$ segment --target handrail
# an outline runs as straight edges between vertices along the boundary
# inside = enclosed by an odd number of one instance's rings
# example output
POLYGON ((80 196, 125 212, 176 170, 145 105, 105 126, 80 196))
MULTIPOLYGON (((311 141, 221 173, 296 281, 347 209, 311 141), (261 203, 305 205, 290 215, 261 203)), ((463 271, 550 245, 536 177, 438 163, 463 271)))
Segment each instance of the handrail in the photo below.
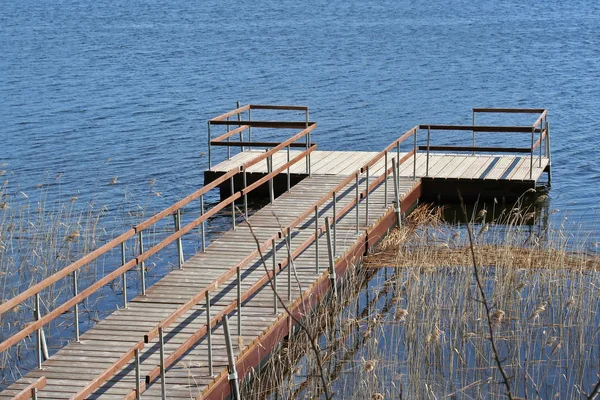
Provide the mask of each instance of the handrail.
MULTIPOLYGON (((504 133, 532 133, 532 126, 499 126, 469 125, 452 125, 422 124, 418 126, 421 129, 437 130, 462 131, 487 132, 504 133)), ((534 131, 539 133, 539 128, 534 131)))
MULTIPOLYGON (((255 251, 216 279, 209 285, 205 287, 189 300, 168 316, 161 322, 145 334, 143 339, 130 348, 119 360, 111 365, 99 376, 78 393, 74 398, 81 399, 90 394, 108 380, 121 368, 133 358, 135 349, 141 350, 143 343, 148 343, 158 336, 159 329, 168 327, 182 315, 201 301, 207 293, 214 291, 224 283, 236 273, 238 268, 242 268, 259 254, 255 251)), ((197 226, 210 216, 227 206, 244 195, 250 192, 268 180, 285 170, 288 166, 296 163, 303 159, 306 155, 312 153, 316 148, 315 144, 308 149, 298 155, 287 163, 268 174, 260 180, 247 187, 242 190, 235 193, 220 202, 209 211, 146 251, 139 256, 140 262, 146 259, 159 251, 167 245, 197 226)), ((274 239, 279 237, 279 233, 275 233, 269 240, 274 239)))
POLYGON ((542 108, 473 108, 473 113, 529 113, 536 114, 541 113, 547 111, 542 108))
POLYGON ((228 138, 236 134, 243 132, 251 127, 247 125, 243 125, 224 134, 217 137, 218 138, 212 139, 212 141, 213 145, 218 142, 222 142, 223 140, 228 138))
POLYGON ((22 390, 13 397, 13 400, 20 400, 37 399, 37 392, 45 387, 47 383, 46 377, 42 376, 22 390))

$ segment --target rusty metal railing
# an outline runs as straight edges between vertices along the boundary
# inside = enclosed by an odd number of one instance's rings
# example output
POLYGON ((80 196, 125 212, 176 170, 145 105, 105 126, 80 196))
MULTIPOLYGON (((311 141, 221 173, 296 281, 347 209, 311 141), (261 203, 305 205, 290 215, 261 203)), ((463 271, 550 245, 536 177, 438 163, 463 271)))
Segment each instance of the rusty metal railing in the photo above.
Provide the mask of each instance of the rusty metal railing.
MULTIPOLYGON (((547 110, 543 109, 503 108, 473 108, 473 125, 439 125, 425 124, 419 125, 419 129, 426 130, 427 134, 426 145, 419 146, 419 150, 426 150, 426 171, 425 176, 429 178, 429 170, 430 152, 437 151, 472 152, 473 156, 477 152, 494 153, 529 153, 530 159, 529 178, 533 179, 533 174, 535 150, 539 148, 539 167, 542 168, 542 158, 544 155, 550 160, 550 148, 549 125, 547 119, 547 110), (531 133, 531 145, 527 147, 483 146, 476 146, 476 133, 480 132, 495 133, 531 133), (541 114, 531 126, 502 126, 480 125, 475 124, 477 113, 539 114, 541 114), (472 132, 472 146, 431 146, 431 131, 468 131, 472 132), (535 139, 538 134, 537 142, 535 139)), ((550 180, 551 175, 549 170, 548 175, 550 180)))

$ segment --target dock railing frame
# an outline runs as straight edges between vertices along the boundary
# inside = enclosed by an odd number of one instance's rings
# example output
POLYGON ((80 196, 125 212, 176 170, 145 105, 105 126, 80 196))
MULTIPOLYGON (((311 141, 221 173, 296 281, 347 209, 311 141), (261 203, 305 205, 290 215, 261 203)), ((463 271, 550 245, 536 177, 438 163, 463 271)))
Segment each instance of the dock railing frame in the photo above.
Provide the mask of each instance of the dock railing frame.
MULTIPOLYGON (((227 159, 231 159, 231 147, 239 147, 241 152, 248 148, 271 148, 280 143, 276 142, 252 141, 252 128, 289 129, 307 129, 317 123, 309 121, 309 109, 307 106, 289 105, 280 105, 248 104, 241 107, 238 101, 236 109, 220 115, 209 120, 207 128, 208 162, 208 166, 209 172, 212 168, 212 146, 222 146, 227 147, 227 159), (304 121, 273 121, 257 120, 252 118, 252 110, 290 111, 303 112, 305 117, 304 121), (226 132, 212 139, 212 128, 217 126, 226 126, 226 132), (231 137, 239 134, 239 141, 231 141, 231 137), (244 132, 248 131, 247 140, 244 139, 244 132), (247 119, 242 119, 245 115, 247 119)), ((293 143, 289 145, 287 149, 289 162, 290 152, 290 148, 301 148, 308 149, 311 145, 310 133, 306 135, 304 143, 293 143)), ((310 155, 306 155, 306 173, 310 175, 310 155)))
MULTIPOLYGON (((144 335, 143 339, 135 344, 101 374, 72 398, 82 399, 91 394, 134 359, 134 369, 140 373, 139 357, 135 357, 144 346, 157 338, 162 337, 161 333, 192 308, 205 301, 207 319, 206 323, 166 357, 161 365, 155 366, 143 381, 137 380, 136 388, 131 390, 125 399, 138 399, 148 386, 161 377, 161 386, 164 387, 165 371, 201 340, 206 337, 209 345, 208 358, 209 374, 213 376, 211 331, 232 313, 238 312, 238 334, 241 334, 241 305, 271 281, 276 281, 276 275, 288 267, 288 294, 291 294, 291 266, 294 260, 314 242, 318 244, 318 238, 326 232, 329 220, 319 224, 319 209, 323 212, 323 206, 330 202, 335 206, 336 201, 345 196, 351 196, 351 190, 339 197, 344 188, 355 180, 356 196, 342 209, 334 211, 331 226, 335 237, 337 222, 349 214, 352 208, 364 200, 365 204, 365 227, 368 227, 369 194, 387 180, 391 173, 395 178, 394 184, 397 190, 399 183, 398 169, 403 162, 416 155, 415 147, 396 162, 395 157, 390 168, 387 161, 388 153, 396 147, 399 156, 400 143, 417 134, 419 128, 415 126, 390 144, 382 151, 310 206, 289 224, 266 239, 243 259, 191 298, 144 335), (273 267, 248 289, 242 292, 240 273, 250 262, 268 252, 273 253, 273 267), (215 315, 210 314, 211 299, 210 294, 236 275, 236 283, 237 297, 215 315), (297 227, 314 213, 315 232, 292 252, 289 246, 293 229, 297 227), (382 174, 371 182, 367 181, 365 189, 360 188, 363 181, 358 177, 368 174, 369 168, 383 158, 387 160, 382 174), (288 248, 288 256, 279 262, 275 259, 277 245, 283 242, 288 248)), ((283 165, 250 186, 231 195, 227 200, 233 198, 238 199, 246 192, 270 180, 273 176, 282 172, 288 165, 283 165)), ((255 159, 239 168, 243 170, 259 161, 255 159)), ((396 210, 400 219, 398 191, 396 190, 396 210)), ((328 250, 334 260, 337 256, 331 245, 328 250)), ((305 151, 294 158, 295 163, 304 157, 305 151)), ((288 144, 286 142, 270 151, 277 151, 288 144)), ((322 272, 333 275, 334 271, 329 268, 322 272)), ((277 300, 274 300, 274 312, 277 313, 277 300)), ((160 347, 164 349, 164 343, 159 340, 160 347)), ((318 246, 315 258, 319 257, 318 246)), ((317 273, 321 272, 316 262, 317 273)), ((310 152, 317 145, 311 145, 310 152)), ((357 222, 359 208, 357 205, 357 222)), ((357 223, 357 234, 360 229, 357 223)))
POLYGON ((473 125, 443 125, 423 124, 419 125, 419 129, 427 131, 427 136, 426 145, 419 146, 419 150, 426 150, 426 172, 425 176, 429 178, 429 170, 430 152, 436 151, 472 152, 474 156, 476 152, 497 153, 529 153, 530 157, 529 179, 533 179, 533 173, 535 150, 539 148, 539 166, 541 169, 542 163, 542 158, 545 154, 549 161, 548 166, 548 176, 550 181, 551 177, 550 166, 550 148, 549 125, 547 119, 547 110, 543 109, 511 108, 472 108, 473 121, 473 125), (527 147, 492 147, 476 146, 476 132, 501 133, 531 133, 531 145, 527 147), (528 126, 502 126, 476 125, 476 115, 482 113, 532 114, 540 114, 532 125, 528 126), (431 146, 431 131, 472 131, 472 146, 431 146), (538 140, 535 139, 538 133, 538 140))
MULTIPOLYGON (((205 225, 207 220, 229 205, 232 206, 232 218, 234 229, 236 216, 235 201, 243 197, 247 202, 247 195, 265 182, 272 181, 273 177, 302 160, 316 149, 316 144, 311 145, 295 157, 263 178, 226 198, 208 210, 204 211, 204 195, 222 184, 233 181, 233 177, 258 162, 272 158, 273 154, 304 138, 316 128, 316 124, 312 124, 286 140, 275 145, 272 149, 258 155, 241 167, 233 168, 212 182, 130 229, 45 279, 33 285, 24 291, 0 305, 0 316, 35 296, 36 307, 36 319, 0 343, 0 352, 6 351, 33 333, 37 334, 37 349, 38 368, 42 368, 43 349, 44 345, 41 340, 43 327, 66 312, 74 308, 75 340, 79 342, 79 319, 78 304, 93 294, 104 286, 117 279, 123 279, 123 307, 127 308, 126 273, 136 267, 140 268, 141 282, 141 294, 145 295, 146 290, 145 277, 145 261, 172 243, 177 243, 180 268, 183 261, 181 238, 199 226, 202 230, 202 250, 205 251, 205 225), (117 248, 121 249, 121 265, 111 272, 105 275, 83 290, 79 291, 77 285, 77 271, 100 257, 117 248), (74 291, 72 296, 42 317, 39 305, 40 293, 59 281, 68 277, 72 278, 74 291), (174 232, 154 246, 144 250, 143 245, 144 232, 165 218, 174 217, 174 232), (201 216, 181 228, 180 216, 182 208, 197 200, 200 200, 201 216), (140 250, 139 254, 127 261, 125 251, 126 241, 137 237, 140 250)), ((135 356, 144 346, 138 343, 119 360, 122 364, 135 356)))

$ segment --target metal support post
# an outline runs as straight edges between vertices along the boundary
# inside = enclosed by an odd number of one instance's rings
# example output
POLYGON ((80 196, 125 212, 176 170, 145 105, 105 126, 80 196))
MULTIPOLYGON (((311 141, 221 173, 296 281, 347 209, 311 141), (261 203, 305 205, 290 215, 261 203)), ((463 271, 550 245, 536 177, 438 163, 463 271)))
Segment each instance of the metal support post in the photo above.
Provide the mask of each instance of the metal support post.
POLYGON ((211 163, 212 159, 211 140, 211 127, 210 120, 207 124, 208 126, 207 130, 208 142, 208 169, 210 172, 212 167, 211 163))
POLYGON ((532 179, 533 161, 534 151, 533 147, 534 145, 534 141, 535 127, 532 128, 531 139, 531 143, 530 162, 530 175, 529 173, 530 179, 532 179))
POLYGON ((241 336, 242 322, 242 296, 241 283, 242 285, 241 271, 240 267, 237 267, 236 273, 237 277, 237 318, 238 316, 237 328, 238 336, 241 336))
POLYGON ((140 400, 141 398, 141 392, 140 381, 141 377, 140 364, 140 360, 139 349, 135 348, 134 351, 135 374, 136 384, 136 400, 140 400))
POLYGON ((292 261, 291 240, 291 231, 289 227, 287 229, 287 235, 286 239, 288 258, 287 272, 288 283, 287 281, 288 289, 288 301, 292 301, 291 284, 292 269, 293 259, 292 261))
MULTIPOLYGON (((206 221, 201 222, 201 246, 202 252, 206 252, 206 241, 205 237, 206 227, 206 221)), ((205 214, 204 205, 204 198, 202 194, 200 197, 200 212, 201 216, 205 214)))
POLYGON ((426 165, 426 175, 428 178, 429 174, 429 165, 430 147, 430 137, 431 131, 430 126, 428 126, 427 143, 426 165))
MULTIPOLYGON (((252 142, 252 129, 251 125, 248 129, 248 141, 251 142, 252 142)), ((252 108, 248 109, 248 121, 251 122, 252 120, 252 116, 251 109, 252 108)))
POLYGON ((337 297, 336 271, 335 270, 333 251, 332 245, 331 228, 330 224, 329 217, 325 217, 326 228, 326 232, 328 247, 329 272, 329 276, 334 293, 334 296, 337 297))
POLYGON ((399 178, 398 173, 395 167, 395 160, 392 161, 393 165, 393 174, 394 184, 395 206, 395 210, 397 214, 397 225, 399 229, 401 225, 401 206, 399 192, 399 178))
POLYGON ((208 362, 209 376, 213 376, 213 366, 212 343, 212 332, 211 309, 210 298, 210 294, 208 291, 205 293, 206 305, 206 319, 207 331, 208 353, 208 362))
POLYGON ((356 211, 356 233, 358 236, 359 232, 359 209, 360 197, 359 178, 359 174, 358 171, 355 175, 355 182, 356 200, 355 198, 356 205, 355 203, 356 211))
POLYGON ((236 368, 235 359, 230 333, 228 320, 227 316, 224 316, 223 320, 228 360, 228 379, 230 384, 231 390, 232 395, 235 400, 241 400, 240 390, 239 385, 238 376, 236 368))
MULTIPOLYGON (((177 240, 178 261, 178 265, 179 269, 183 269, 184 259, 184 255, 183 250, 182 239, 180 236, 177 240)), ((175 231, 178 232, 181 228, 181 211, 179 208, 174 215, 174 219, 175 231)))
MULTIPOLYGON (((291 186, 291 182, 290 167, 288 164, 287 171, 287 192, 290 192, 291 186)), ((290 145, 288 145, 287 148, 287 161, 289 164, 290 160, 290 145)))
POLYGON ((272 238, 272 271, 273 275, 272 279, 273 281, 274 295, 274 301, 273 305, 274 309, 274 315, 278 315, 278 308, 277 285, 277 273, 276 250, 276 240, 272 238))
POLYGON ((159 326, 159 340, 160 350, 159 348, 160 354, 160 366, 161 388, 161 396, 162 400, 167 400, 166 393, 166 378, 165 363, 164 340, 164 335, 163 328, 159 326))
MULTIPOLYGON (((127 274, 125 271, 122 275, 122 282, 123 290, 122 288, 123 298, 123 306, 124 308, 128 308, 127 290, 127 274)), ((125 250, 126 252, 125 242, 121 242, 121 265, 123 265, 126 263, 126 259, 125 250)))
MULTIPOLYGON (((235 201, 234 199, 231 203, 232 221, 232 225, 234 231, 236 228, 236 216, 235 205, 235 201)), ((233 175, 230 179, 230 187, 232 197, 235 193, 234 178, 233 175)))
MULTIPOLYGON (((36 331, 37 351, 37 363, 38 369, 42 369, 42 329, 41 327, 36 331)), ((38 291, 35 296, 35 302, 34 317, 36 321, 41 319, 40 304, 40 295, 38 291)))
MULTIPOLYGON (((141 283, 141 294, 145 296, 146 295, 146 291, 145 270, 145 263, 143 260, 140 265, 141 283)), ((139 240, 140 253, 138 254, 142 255, 144 251, 143 232, 144 231, 140 231, 138 234, 139 240)))
MULTIPOLYGON (((310 177, 311 173, 310 158, 310 154, 307 154, 305 159, 306 161, 306 172, 310 177)), ((305 119, 306 125, 305 123, 305 128, 308 129, 309 125, 309 113, 307 108, 305 111, 305 119)), ((306 150, 308 150, 310 146, 310 133, 307 133, 307 135, 305 135, 306 150)))
POLYGON ((315 250, 316 254, 315 258, 316 272, 318 275, 320 271, 319 264, 319 231, 318 214, 319 216, 318 210, 318 206, 315 206, 315 250))
MULTIPOLYGON (((242 142, 243 142, 243 131, 240 131, 239 136, 239 141, 242 142)), ((239 123, 241 120, 241 113, 237 113, 238 121, 239 123)), ((241 102, 237 101, 236 106, 237 109, 241 108, 240 107, 240 103, 241 102)), ((244 150, 244 148, 242 144, 240 147, 240 151, 243 152, 244 150)), ((241 124, 238 124, 238 128, 240 125, 241 124)))
MULTIPOLYGON (((273 177, 271 176, 269 180, 269 187, 270 203, 273 204, 274 202, 274 188, 273 177)), ((270 155, 267 159, 267 168, 268 174, 271 174, 273 170, 273 162, 272 155, 270 155)))
POLYGON ((247 188, 247 173, 245 169, 244 169, 242 174, 243 178, 244 196, 244 208, 245 218, 248 219, 248 195, 245 189, 247 188))
MULTIPOLYGON (((228 145, 227 147, 227 158, 228 160, 231 159, 231 147, 228 145)), ((230 119, 228 116, 227 119, 226 132, 229 133, 230 131, 230 127, 229 123, 230 119)), ((230 136, 228 136, 227 139, 228 144, 231 142, 230 141, 230 136)))
POLYGON ((384 177, 385 175, 384 184, 384 210, 387 206, 388 202, 388 174, 387 176, 388 168, 388 152, 386 149, 384 159, 385 168, 384 166, 384 177))
POLYGON ((337 214, 337 196, 336 192, 333 192, 333 214, 332 218, 333 232, 333 252, 334 258, 337 257, 337 250, 336 245, 337 241, 336 232, 337 220, 336 216, 337 214))
POLYGON ((369 184, 369 180, 370 175, 369 166, 367 166, 366 169, 366 197, 365 201, 366 205, 365 220, 365 225, 369 227, 369 195, 370 191, 369 184))
POLYGON ((413 162, 413 180, 416 180, 416 174, 417 156, 418 149, 417 146, 417 134, 418 130, 415 130, 414 137, 414 143, 413 162))
MULTIPOLYGON (((79 315, 79 303, 74 304, 74 321, 75 337, 75 341, 80 343, 79 315)), ((73 295, 75 298, 78 294, 78 289, 77 270, 73 270, 73 295)))

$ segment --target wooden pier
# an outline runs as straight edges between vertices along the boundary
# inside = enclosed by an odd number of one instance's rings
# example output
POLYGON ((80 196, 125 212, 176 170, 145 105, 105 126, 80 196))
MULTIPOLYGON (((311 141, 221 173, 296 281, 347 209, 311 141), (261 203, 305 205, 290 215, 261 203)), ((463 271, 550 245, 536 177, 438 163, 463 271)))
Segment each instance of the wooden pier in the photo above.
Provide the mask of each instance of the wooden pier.
POLYGON ((8 351, 24 341, 35 345, 38 356, 38 367, 0 393, 0 398, 101 398, 120 399, 151 398, 220 399, 235 395, 236 384, 261 363, 293 329, 294 322, 283 306, 297 319, 307 314, 313 305, 329 296, 339 279, 418 203, 419 199, 455 199, 458 189, 466 197, 516 197, 536 184, 545 172, 550 182, 550 152, 549 129, 545 110, 515 109, 474 109, 474 113, 532 113, 538 117, 531 126, 468 126, 420 125, 408 130, 379 152, 320 151, 310 138, 317 125, 309 120, 307 107, 246 105, 208 121, 209 163, 220 146, 226 149, 225 160, 206 170, 204 187, 1 305, 0 316, 28 301, 39 307, 40 293, 60 281, 77 283, 77 270, 112 251, 121 252, 120 264, 88 287, 73 286, 73 294, 47 313, 36 312, 36 318, 0 343, 0 351, 8 351), (81 335, 76 328, 74 340, 44 361, 41 328, 67 312, 72 312, 75 326, 79 327, 79 303, 104 286, 118 280, 127 289, 127 277, 136 273, 143 288, 133 299, 124 291, 122 307, 81 335), (150 287, 145 286, 145 263, 169 247, 176 250, 178 268, 150 287), (476 146, 476 133, 529 133, 531 146, 525 147, 476 146), (468 146, 438 145, 432 131, 472 131, 468 146), (208 219, 227 213, 232 228, 209 243, 205 237, 208 219), (274 121, 257 119, 255 114, 268 111, 303 113, 303 121, 274 121), (263 130, 295 130, 292 136, 279 142, 252 140, 263 130), (195 233, 203 238, 198 254, 184 255, 182 237, 195 233), (168 236, 150 246, 143 246, 149 230, 170 223, 168 236), (270 203, 253 213, 249 209, 249 196, 266 196, 270 203), (221 201, 209 208, 204 206, 206 194, 220 188, 221 201), (201 214, 185 224, 183 215, 200 207, 201 214), (135 256, 127 257, 126 247, 139 249, 135 256), (227 129, 218 136, 213 135, 216 129, 227 129))

